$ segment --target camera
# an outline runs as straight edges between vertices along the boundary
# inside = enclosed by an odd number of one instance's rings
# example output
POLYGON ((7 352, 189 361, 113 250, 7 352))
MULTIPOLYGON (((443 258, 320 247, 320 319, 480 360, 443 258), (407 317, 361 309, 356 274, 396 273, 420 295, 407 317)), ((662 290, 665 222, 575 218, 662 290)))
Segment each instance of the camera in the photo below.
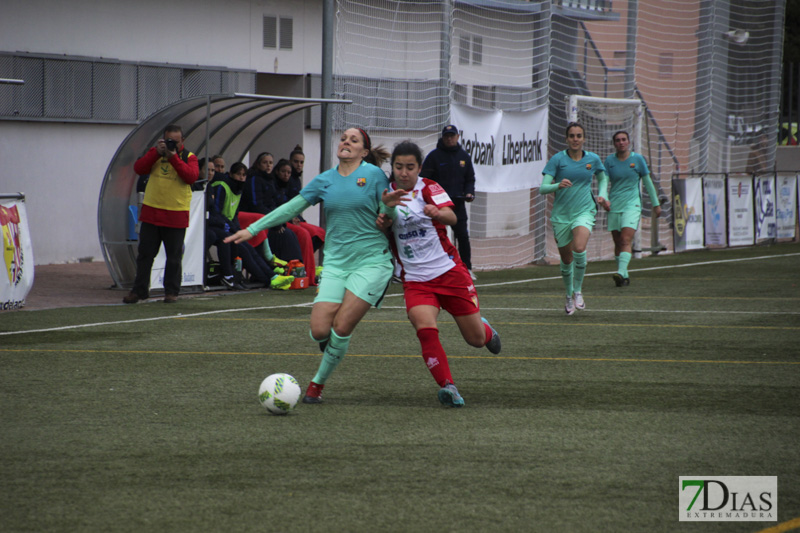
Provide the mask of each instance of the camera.
POLYGON ((178 142, 173 139, 165 139, 165 143, 167 150, 173 152, 177 150, 178 142))

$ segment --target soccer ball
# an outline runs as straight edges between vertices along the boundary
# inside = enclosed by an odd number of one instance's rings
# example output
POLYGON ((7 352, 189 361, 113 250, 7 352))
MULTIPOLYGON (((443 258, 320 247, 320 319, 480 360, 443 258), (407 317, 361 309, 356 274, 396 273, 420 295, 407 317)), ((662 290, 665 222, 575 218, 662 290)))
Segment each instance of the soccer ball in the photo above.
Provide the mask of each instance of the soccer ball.
POLYGON ((259 400, 264 407, 273 414, 281 415, 286 414, 294 408, 300 399, 301 393, 301 389, 299 384, 295 378, 288 374, 282 373, 277 373, 269 376, 262 381, 259 390, 259 400))

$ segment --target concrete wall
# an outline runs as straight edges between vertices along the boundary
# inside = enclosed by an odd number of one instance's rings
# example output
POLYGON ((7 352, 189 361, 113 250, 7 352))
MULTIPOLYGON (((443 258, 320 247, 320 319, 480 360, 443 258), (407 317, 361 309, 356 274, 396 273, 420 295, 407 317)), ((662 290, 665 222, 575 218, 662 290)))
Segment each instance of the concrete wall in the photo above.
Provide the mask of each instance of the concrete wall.
MULTIPOLYGON (((144 0, 133 2, 118 0, 4 0, 0 20, 0 51, 112 58, 129 61, 182 64, 248 69, 270 74, 291 75, 287 84, 266 84, 261 92, 268 95, 271 86, 280 87, 281 95, 304 96, 301 75, 321 71, 321 0, 315 0, 174 0, 167 2, 144 0), (264 49, 262 45, 262 20, 264 15, 294 18, 293 50, 264 49)), ((97 230, 97 204, 101 183, 110 160, 133 126, 73 123, 12 121, 0 119, 0 193, 26 192, 35 264, 73 262, 86 257, 103 260, 97 230)), ((275 146, 268 140, 263 148, 283 158, 299 142, 307 152, 307 179, 314 176, 318 167, 319 132, 304 130, 302 116, 298 115, 281 123, 274 133, 275 146)), ((308 213, 310 222, 316 217, 314 213, 308 213)))
POLYGON ((86 257, 102 260, 97 227, 98 198, 102 181, 111 158, 130 130, 130 126, 100 126, 88 124, 71 124, 0 121, 0 160, 2 164, 0 171, 0 191, 7 193, 24 192, 33 247, 34 264, 73 262, 86 257))

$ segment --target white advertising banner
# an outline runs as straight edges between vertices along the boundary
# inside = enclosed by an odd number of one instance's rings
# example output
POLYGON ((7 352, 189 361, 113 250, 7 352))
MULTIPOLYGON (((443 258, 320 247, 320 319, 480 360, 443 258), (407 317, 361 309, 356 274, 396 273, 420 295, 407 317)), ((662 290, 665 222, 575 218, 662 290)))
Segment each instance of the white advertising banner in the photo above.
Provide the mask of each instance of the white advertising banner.
POLYGON ((0 310, 11 310, 18 309, 24 306, 25 300, 33 285, 34 279, 34 261, 24 197, 8 199, 0 199, 0 229, 2 236, 3 271, 0 275, 0 310))
POLYGON ((748 177, 728 177, 728 203, 729 223, 728 242, 729 246, 746 246, 754 244, 754 228, 752 178, 748 177))
POLYGON ((470 154, 476 175, 476 191, 485 192, 506 192, 540 187, 543 178, 542 172, 546 163, 547 145, 548 110, 547 105, 537 110, 524 112, 483 111, 457 105, 451 105, 451 121, 459 130, 459 143, 470 154))
POLYGON ((705 237, 705 242, 706 246, 727 246, 727 212, 725 179, 721 177, 705 177, 703 181, 704 213, 705 237))
MULTIPOLYGON (((190 209, 190 222, 185 234, 184 245, 184 252, 182 262, 182 281, 181 286, 202 286, 203 282, 205 238, 205 191, 193 191, 190 209)), ((151 273, 151 280, 150 285, 151 289, 163 289, 163 280, 166 258, 163 244, 154 261, 151 273)))
POLYGON ((673 180, 674 209, 675 245, 675 251, 683 251, 703 248, 704 244, 703 237, 704 232, 702 183, 702 179, 673 180))
POLYGON ((755 205, 756 209, 755 226, 756 241, 771 239, 775 239, 777 235, 776 225, 775 198, 775 182, 774 177, 757 177, 754 182, 755 192, 755 205))
POLYGON ((776 216, 777 238, 782 239, 791 239, 795 238, 797 218, 797 195, 796 193, 798 180, 796 176, 779 176, 776 182, 776 216))

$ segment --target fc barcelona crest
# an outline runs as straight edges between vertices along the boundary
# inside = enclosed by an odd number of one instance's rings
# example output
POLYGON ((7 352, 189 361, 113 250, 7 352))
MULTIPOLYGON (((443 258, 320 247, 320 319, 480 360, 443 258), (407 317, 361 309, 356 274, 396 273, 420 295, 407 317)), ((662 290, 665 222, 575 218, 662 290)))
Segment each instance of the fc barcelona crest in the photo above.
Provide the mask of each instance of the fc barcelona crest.
POLYGON ((359 187, 363 187, 365 186, 367 182, 366 178, 362 177, 357 179, 357 184, 359 187))

